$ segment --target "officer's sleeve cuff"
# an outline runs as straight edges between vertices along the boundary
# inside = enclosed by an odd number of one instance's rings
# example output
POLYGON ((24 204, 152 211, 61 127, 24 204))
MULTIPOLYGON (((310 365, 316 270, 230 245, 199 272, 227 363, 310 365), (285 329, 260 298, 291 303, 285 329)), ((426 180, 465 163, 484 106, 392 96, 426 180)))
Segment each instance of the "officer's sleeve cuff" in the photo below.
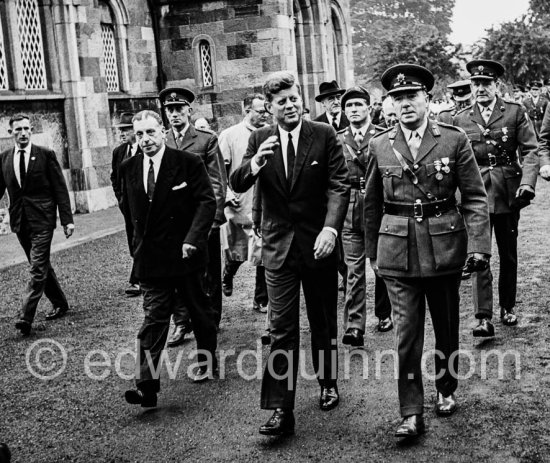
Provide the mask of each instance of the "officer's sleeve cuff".
POLYGON ((335 238, 338 238, 338 232, 333 228, 328 226, 324 226, 326 227, 323 227, 323 231, 325 230, 329 231, 334 234, 335 238))

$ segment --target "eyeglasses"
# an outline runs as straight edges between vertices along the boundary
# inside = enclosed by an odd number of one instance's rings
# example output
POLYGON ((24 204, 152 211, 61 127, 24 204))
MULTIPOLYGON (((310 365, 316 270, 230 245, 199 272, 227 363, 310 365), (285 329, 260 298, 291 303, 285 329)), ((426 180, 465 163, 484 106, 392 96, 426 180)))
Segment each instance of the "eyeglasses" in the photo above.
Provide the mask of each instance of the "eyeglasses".
POLYGON ((257 113, 261 116, 265 115, 268 112, 265 110, 255 110, 251 108, 251 110, 255 111, 257 113))

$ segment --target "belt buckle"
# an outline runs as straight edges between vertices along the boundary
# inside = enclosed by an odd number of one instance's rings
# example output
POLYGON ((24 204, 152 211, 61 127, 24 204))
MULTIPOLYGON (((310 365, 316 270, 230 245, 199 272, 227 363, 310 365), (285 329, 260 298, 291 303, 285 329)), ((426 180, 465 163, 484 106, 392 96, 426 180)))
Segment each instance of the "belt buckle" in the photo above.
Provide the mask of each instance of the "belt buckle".
POLYGON ((422 222, 423 218, 423 205, 421 201, 422 200, 417 199, 414 204, 413 206, 414 216, 413 216, 417 221, 418 222, 422 222))
POLYGON ((497 159, 495 155, 493 154, 488 154, 489 162, 489 166, 491 167, 495 167, 497 163, 497 159))

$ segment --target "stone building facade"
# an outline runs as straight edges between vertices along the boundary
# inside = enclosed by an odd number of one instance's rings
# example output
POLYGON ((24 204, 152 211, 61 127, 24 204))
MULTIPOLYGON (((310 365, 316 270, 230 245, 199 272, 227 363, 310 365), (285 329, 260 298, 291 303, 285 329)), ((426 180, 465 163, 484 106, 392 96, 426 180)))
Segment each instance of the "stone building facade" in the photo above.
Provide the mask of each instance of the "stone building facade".
MULTIPOLYGON (((353 72, 349 0, 223 0, 219 1, 155 0, 0 0, 0 150, 11 147, 12 142, 7 131, 10 115, 21 112, 30 115, 35 134, 34 141, 55 149, 67 180, 75 212, 88 212, 114 206, 116 202, 110 184, 111 154, 119 139, 113 127, 122 112, 158 108, 157 92, 165 86, 187 86, 196 93, 195 116, 207 118, 217 131, 241 120, 241 102, 246 92, 259 91, 266 76, 275 70, 289 70, 297 75, 302 86, 306 104, 314 114, 321 109, 315 106, 314 96, 321 81, 336 78, 342 87, 353 84, 353 72)), ((6 205, 6 197, 0 205, 6 205)))

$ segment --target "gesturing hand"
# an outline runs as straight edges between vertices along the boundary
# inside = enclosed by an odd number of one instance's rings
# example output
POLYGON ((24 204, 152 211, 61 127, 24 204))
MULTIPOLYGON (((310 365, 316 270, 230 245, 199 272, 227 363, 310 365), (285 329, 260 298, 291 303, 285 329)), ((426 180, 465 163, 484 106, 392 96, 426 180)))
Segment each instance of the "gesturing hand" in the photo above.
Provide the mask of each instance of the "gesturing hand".
POLYGON ((314 258, 318 260, 327 257, 331 254, 334 249, 336 241, 336 237, 331 231, 327 230, 322 230, 317 237, 315 242, 314 249, 314 258))
POLYGON ((197 248, 193 245, 186 243, 184 243, 182 247, 182 251, 183 259, 189 258, 190 257, 197 251, 197 248))
POLYGON ((258 166, 263 166, 268 159, 274 154, 274 149, 279 146, 278 136, 274 135, 267 138, 260 146, 255 156, 255 160, 258 166))

